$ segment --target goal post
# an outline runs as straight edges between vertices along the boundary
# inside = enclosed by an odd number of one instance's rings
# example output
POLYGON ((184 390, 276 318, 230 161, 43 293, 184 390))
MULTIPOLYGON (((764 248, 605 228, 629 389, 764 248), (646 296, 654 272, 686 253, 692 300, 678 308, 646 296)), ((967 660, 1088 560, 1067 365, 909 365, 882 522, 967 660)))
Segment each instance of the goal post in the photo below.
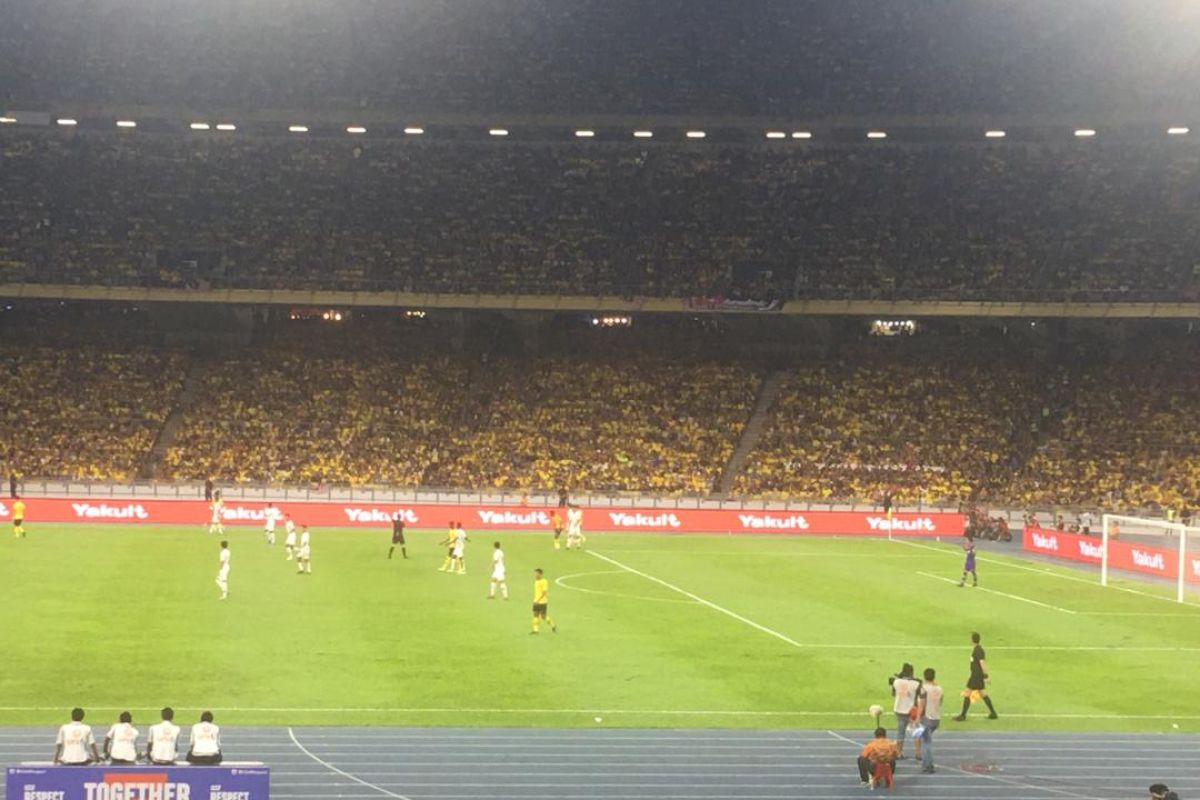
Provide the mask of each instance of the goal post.
MULTIPOLYGON (((1109 586, 1110 568, 1131 568, 1139 572, 1159 575, 1176 583, 1176 602, 1185 603, 1185 590, 1189 577, 1189 541, 1200 541, 1200 529, 1171 521, 1106 513, 1102 515, 1102 541, 1100 550, 1101 586, 1109 586), (1165 554, 1177 550, 1175 569, 1168 571, 1169 563, 1165 554)), ((1200 578, 1200 561, 1195 569, 1200 578)))

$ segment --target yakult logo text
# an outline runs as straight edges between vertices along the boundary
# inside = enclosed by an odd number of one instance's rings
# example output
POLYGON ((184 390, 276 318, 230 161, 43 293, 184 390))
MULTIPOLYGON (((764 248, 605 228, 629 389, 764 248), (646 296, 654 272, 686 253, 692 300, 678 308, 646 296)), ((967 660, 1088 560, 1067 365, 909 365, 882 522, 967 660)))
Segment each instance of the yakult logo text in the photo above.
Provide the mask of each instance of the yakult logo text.
POLYGON ((240 506, 225 506, 222 511, 222 518, 226 521, 261 521, 265 520, 265 510, 248 508, 240 506))
POLYGON ((482 523, 488 525, 523 526, 548 526, 550 522, 549 516, 543 511, 517 512, 507 510, 503 511, 478 510, 477 515, 482 523))
POLYGON ((889 520, 884 517, 867 516, 867 522, 871 530, 912 531, 926 531, 930 532, 938 530, 932 519, 928 517, 924 517, 913 519, 895 519, 889 520))
POLYGON ((399 509, 393 512, 384 511, 377 508, 364 509, 360 508, 344 508, 343 510, 349 521, 363 523, 387 523, 392 521, 395 514, 399 514, 400 518, 407 524, 414 524, 420 521, 418 515, 410 509, 399 509))
POLYGON ((77 517, 83 519, 132 519, 145 520, 151 517, 141 504, 131 504, 123 506, 110 506, 106 504, 72 503, 71 505, 77 517))
POLYGON ((1103 546, 1092 542, 1080 540, 1078 543, 1078 547, 1080 555, 1090 558, 1099 559, 1103 558, 1103 546))
POLYGON ((1131 551, 1133 559, 1136 565, 1142 567, 1165 571, 1166 567, 1164 558, 1162 553, 1150 553, 1134 548, 1131 551))
POLYGON ((1046 550, 1057 552, 1059 550, 1058 545, 1058 541, 1057 536, 1040 534, 1035 532, 1031 532, 1031 537, 1034 545, 1037 549, 1046 550))
POLYGON ((739 514, 738 518, 744 529, 755 530, 805 530, 809 529, 809 523, 804 516, 798 514, 786 516, 759 514, 739 514))
POLYGON ((647 514, 638 513, 609 512, 609 517, 613 525, 623 528, 634 528, 638 527, 651 528, 680 528, 682 524, 677 515, 673 513, 647 514))

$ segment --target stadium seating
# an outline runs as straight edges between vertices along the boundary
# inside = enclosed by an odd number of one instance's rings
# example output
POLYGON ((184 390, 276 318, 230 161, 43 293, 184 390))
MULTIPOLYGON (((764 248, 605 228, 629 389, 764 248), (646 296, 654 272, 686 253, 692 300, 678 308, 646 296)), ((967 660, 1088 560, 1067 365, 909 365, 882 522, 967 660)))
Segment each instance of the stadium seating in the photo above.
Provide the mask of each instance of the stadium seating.
POLYGON ((0 438, 10 467, 24 476, 77 479, 134 480, 183 385, 185 358, 181 352, 157 347, 140 317, 75 310, 73 324, 62 330, 62 315, 53 316, 54 323, 46 327, 38 314, 23 314, 0 330, 0 365, 4 365, 5 389, 0 394, 0 438))
POLYGON ((197 108, 402 109, 408 112, 781 115, 1100 111, 1148 109, 1177 111, 1195 101, 1194 39, 1197 12, 1187 4, 1153 4, 1154 13, 1130 14, 1122 4, 1099 4, 1085 0, 882 4, 868 0, 739 0, 660 0, 651 7, 639 0, 508 0, 425 0, 401 3, 366 0, 352 10, 321 0, 246 4, 237 0, 177 0, 168 6, 147 8, 118 1, 79 4, 55 0, 8 0, 0 17, 0 53, 5 53, 5 80, 0 86, 0 104, 23 109, 76 101, 197 108), (1103 52, 1103 70, 1091 59, 1103 52))
POLYGON ((975 146, 789 148, 714 146, 649 148, 507 142, 491 145, 212 136, 29 132, 0 130, 7 189, 0 197, 0 282, 283 288, 396 289, 420 291, 685 297, 698 296, 1021 299, 1196 299, 1200 294, 1200 227, 1189 186, 1200 181, 1200 156, 1172 142, 983 147, 975 146))
POLYGON ((600 361, 545 359, 535 362, 507 361, 492 366, 480 387, 490 398, 481 424, 474 430, 451 436, 450 456, 435 473, 439 485, 513 489, 568 487, 590 491, 631 491, 702 495, 712 491, 750 413, 760 379, 752 369, 704 361, 644 357, 600 361))

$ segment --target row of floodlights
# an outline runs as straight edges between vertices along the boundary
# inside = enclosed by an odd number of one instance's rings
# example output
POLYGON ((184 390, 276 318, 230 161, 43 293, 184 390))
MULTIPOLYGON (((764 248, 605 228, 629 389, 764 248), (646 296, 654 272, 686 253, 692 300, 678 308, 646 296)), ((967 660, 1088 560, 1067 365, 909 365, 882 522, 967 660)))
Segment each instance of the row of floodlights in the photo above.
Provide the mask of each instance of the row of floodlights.
MULTIPOLYGON (((801 140, 813 139, 813 133, 809 131, 795 131, 769 130, 764 135, 770 140, 796 139, 801 140)), ((208 131, 214 129, 224 132, 237 131, 237 126, 231 123, 215 123, 197 121, 189 124, 190 129, 196 131, 208 131)), ((1088 128, 1074 129, 1075 137, 1086 138, 1097 136, 1097 130, 1088 128)), ((687 139, 698 140, 706 138, 708 134, 702 130, 689 130, 684 133, 687 139)), ((1006 130, 992 129, 984 132, 985 138, 992 139, 1006 138, 1006 130)), ((873 129, 866 132, 867 139, 887 139, 888 133, 883 130, 873 129)), ((1183 126, 1172 126, 1167 129, 1168 135, 1184 135, 1190 133, 1190 128, 1183 126)), ((579 129, 574 131, 575 138, 594 138, 597 132, 589 129, 579 129)), ((646 139, 653 138, 655 134, 650 130, 636 130, 632 132, 633 138, 646 139)), ((352 125, 345 128, 347 133, 354 135, 366 134, 367 130, 364 126, 352 125)), ((492 137, 507 137, 510 131, 505 128, 492 128, 487 131, 492 137)), ((309 133, 308 126, 300 124, 288 125, 288 131, 292 133, 309 133)), ((135 120, 117 120, 116 127, 129 129, 138 127, 135 120)), ((421 135, 425 133, 425 128, 409 126, 402 130, 407 135, 421 135)), ((73 118, 57 118, 57 124, 66 127, 76 126, 79 122, 73 118)), ((17 119, 10 117, 0 117, 0 124, 15 123, 17 119)))

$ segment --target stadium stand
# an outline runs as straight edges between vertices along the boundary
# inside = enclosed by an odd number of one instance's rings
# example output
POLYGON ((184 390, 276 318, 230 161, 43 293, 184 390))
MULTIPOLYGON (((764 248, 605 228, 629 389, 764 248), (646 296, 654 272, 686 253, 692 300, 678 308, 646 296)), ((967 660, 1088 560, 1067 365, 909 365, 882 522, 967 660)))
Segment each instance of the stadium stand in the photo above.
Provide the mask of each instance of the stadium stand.
POLYGON ((220 353, 203 364, 195 399, 184 415, 179 432, 165 454, 164 476, 191 481, 212 475, 227 481, 264 483, 416 486, 422 483, 425 470, 461 419, 462 390, 468 383, 468 368, 463 359, 429 353, 420 337, 385 341, 353 331, 335 332, 294 325, 248 348, 220 353))
POLYGON ((8 314, 0 341, 0 362, 4 367, 7 388, 0 396, 0 436, 10 465, 22 475, 77 479, 134 480, 183 384, 185 358, 181 352, 160 347, 138 314, 114 314, 95 309, 74 309, 70 323, 63 329, 63 315, 8 314))
POLYGON ((782 297, 1126 300, 1139 299, 1195 300, 1200 289, 1200 225, 1192 211, 1200 178, 1200 153, 1177 142, 1043 145, 795 148, 713 146, 649 148, 511 143, 476 145, 251 137, 199 139, 183 134, 25 132, 0 130, 6 177, 0 215, 0 282, 275 288, 394 289, 413 291, 778 299, 782 297))
POLYGON ((1144 3, 1135 14, 1124 4, 1083 0, 899 4, 854 0, 740 0, 734 13, 725 0, 575 0, 511 0, 502 4, 476 0, 363 0, 349 16, 338 5, 309 0, 247 4, 233 0, 179 0, 157 14, 123 0, 82 4, 60 0, 9 0, 0 34, 6 69, 0 102, 21 109, 71 101, 212 108, 398 109, 455 113, 723 114, 734 115, 1105 111, 1196 108, 1193 38, 1198 12, 1188 3, 1144 3))

